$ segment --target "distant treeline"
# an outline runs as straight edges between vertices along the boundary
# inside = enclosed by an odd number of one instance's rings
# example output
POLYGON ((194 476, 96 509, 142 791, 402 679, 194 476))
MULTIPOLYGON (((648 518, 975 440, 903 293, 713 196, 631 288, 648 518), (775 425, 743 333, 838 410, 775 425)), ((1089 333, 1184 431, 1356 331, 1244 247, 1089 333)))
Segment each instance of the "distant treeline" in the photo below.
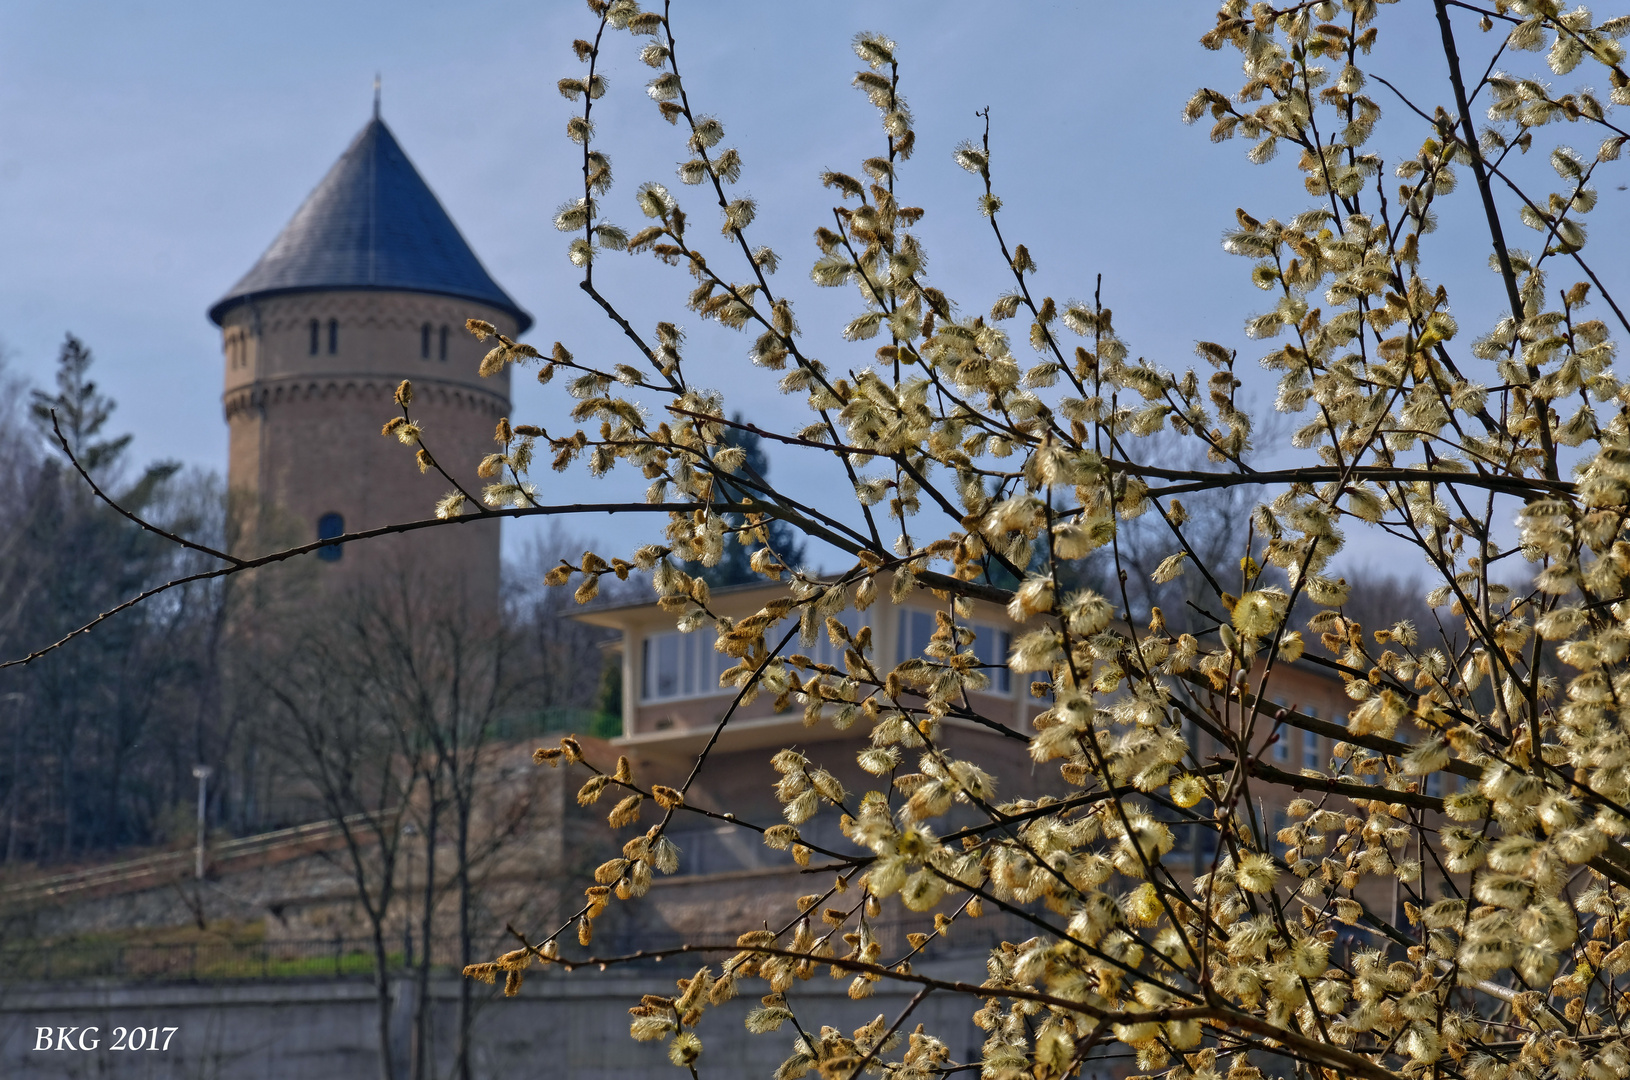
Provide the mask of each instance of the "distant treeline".
MULTIPOLYGON (((240 834, 291 824, 317 812, 283 781, 261 711, 224 689, 231 658, 222 647, 231 586, 220 579, 183 586, 121 613, 31 664, 0 670, 0 859, 9 864, 94 857, 120 848, 168 843, 192 834, 196 791, 193 765, 211 765, 210 825, 240 834)), ((115 502, 169 531, 218 549, 227 545, 227 493, 219 475, 166 462, 139 467, 131 461, 130 436, 105 433, 115 404, 91 380, 92 352, 70 334, 61 348, 53 391, 37 390, 0 370, 0 546, 0 659, 11 660, 40 649, 142 590, 218 564, 137 527, 97 497, 73 461, 115 502)), ((562 555, 575 559, 584 546, 557 532, 532 546, 518 564, 507 568, 506 634, 523 705, 497 720, 496 737, 519 737, 562 724, 614 734, 617 679, 602 679, 605 632, 562 617, 571 597, 541 587, 543 572, 562 555)))
MULTIPOLYGON (((185 839, 194 830, 195 763, 211 766, 209 824, 242 835, 322 817, 320 801, 295 778, 267 702, 265 664, 254 680, 230 677, 242 651, 227 631, 235 581, 218 579, 180 587, 128 610, 27 666, 0 669, 0 860, 9 863, 64 860, 185 839)), ((91 352, 70 334, 59 351, 55 392, 30 389, 0 369, 0 496, 9 512, 0 516, 0 659, 16 659, 53 642, 142 590, 217 563, 142 529, 98 498, 76 464, 114 501, 168 531, 218 549, 228 548, 229 497, 219 475, 162 462, 139 468, 130 462, 129 437, 103 434, 115 405, 90 379, 91 352)), ((533 541, 506 569, 502 668, 513 684, 482 738, 503 741, 564 729, 605 736, 620 733, 621 688, 616 655, 601 648, 611 633, 573 620, 571 590, 544 588, 544 573, 563 558, 575 564, 589 544, 557 529, 533 541)), ((1120 581, 1103 558, 1088 558, 1064 569, 1067 580, 1129 605, 1131 617, 1204 634, 1216 625, 1201 598, 1199 574, 1166 575, 1156 563, 1167 546, 1158 515, 1120 523, 1120 555, 1132 573, 1120 581)), ((1228 561, 1249 521, 1239 492, 1195 493, 1188 510, 1194 556, 1225 579, 1240 574, 1228 561)), ((1375 575, 1355 585, 1347 613, 1374 629, 1404 616, 1428 627, 1434 618, 1415 584, 1375 575)), ((716 587, 754 580, 748 550, 732 544, 717 567, 689 567, 716 587)), ((770 466, 756 435, 733 428, 731 442, 746 451, 743 469, 763 476, 770 466)), ((602 594, 598 604, 649 595, 643 582, 630 581, 602 594)), ((777 536, 777 550, 803 555, 793 538, 777 536)))

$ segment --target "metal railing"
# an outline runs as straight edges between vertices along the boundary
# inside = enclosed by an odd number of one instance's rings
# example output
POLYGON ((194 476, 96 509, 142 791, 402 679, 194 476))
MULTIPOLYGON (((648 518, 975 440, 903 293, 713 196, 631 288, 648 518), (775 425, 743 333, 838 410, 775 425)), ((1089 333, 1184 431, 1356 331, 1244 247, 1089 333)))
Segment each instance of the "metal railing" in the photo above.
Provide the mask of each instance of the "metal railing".
MULTIPOLYGON (((189 850, 161 853, 0 887, 0 903, 20 903, 54 901, 71 894, 102 889, 119 891, 121 886, 150 887, 154 884, 192 875, 194 853, 189 850)), ((343 835, 343 823, 333 820, 324 820, 246 837, 218 842, 208 847, 207 856, 210 865, 218 867, 241 859, 264 856, 284 850, 295 852, 334 842, 343 835)), ((370 815, 358 813, 343 820, 353 828, 365 827, 370 815)))

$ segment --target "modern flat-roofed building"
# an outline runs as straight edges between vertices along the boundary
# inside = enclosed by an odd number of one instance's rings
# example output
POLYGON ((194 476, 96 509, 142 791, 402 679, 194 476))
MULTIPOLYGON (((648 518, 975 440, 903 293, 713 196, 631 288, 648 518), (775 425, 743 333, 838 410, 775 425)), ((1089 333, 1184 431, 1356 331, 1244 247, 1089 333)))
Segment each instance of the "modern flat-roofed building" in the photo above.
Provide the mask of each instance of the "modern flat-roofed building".
MULTIPOLYGON (((839 730, 828 716, 809 726, 800 703, 777 712, 775 695, 763 694, 741 708, 717 731, 738 690, 719 686, 719 674, 736 661, 716 651, 711 627, 681 634, 655 600, 589 610, 576 617, 622 633, 611 645, 622 657, 623 733, 610 744, 629 759, 642 782, 681 784, 710 740, 715 742, 686 802, 766 827, 784 820, 772 789, 778 777, 769 760, 781 748, 796 748, 834 775, 854 797, 887 782, 858 768, 855 753, 868 742, 872 725, 864 717, 839 730)), ((652 904, 629 909, 672 930, 752 927, 785 914, 791 901, 812 884, 784 851, 769 850, 748 830, 682 815, 670 834, 682 850, 679 874, 657 880, 652 904)), ((974 759, 997 780, 997 799, 1068 793, 1055 768, 1032 763, 1023 734, 1048 703, 1031 696, 1028 681, 993 667, 988 690, 970 695, 975 710, 990 723, 950 715, 942 721, 940 743, 954 757, 974 759)), ((886 585, 867 612, 848 611, 842 619, 853 633, 870 626, 875 660, 889 670, 902 659, 922 654, 935 628, 933 595, 920 591, 898 607, 888 602, 886 585)), ((978 636, 974 652, 989 664, 1005 664, 1013 624, 1001 606, 977 601, 971 623, 978 636)), ((708 606, 717 613, 741 620, 786 591, 783 585, 769 583, 714 590, 708 606)), ((802 838, 827 851, 860 853, 837 829, 838 815, 827 809, 799 828, 802 838)), ((792 641, 784 651, 843 669, 843 657, 822 629, 813 648, 792 641)), ((937 823, 984 821, 976 809, 961 806, 937 823)), ((906 750, 900 771, 917 772, 920 750, 906 750)), ((771 632, 772 643, 795 625, 790 619, 771 632)))
MULTIPOLYGON (((629 757, 642 783, 681 784, 705 748, 713 746, 686 799, 694 805, 765 826, 781 822, 781 807, 771 791, 778 778, 768 759, 781 748, 795 748, 835 774, 851 794, 885 786, 886 780, 860 771, 854 759, 871 734, 865 718, 840 731, 827 716, 810 725, 797 701, 778 712, 774 694, 761 694, 720 725, 738 691, 719 685, 719 674, 736 661, 716 651, 710 627, 683 634, 654 600, 584 611, 578 618, 622 633, 609 647, 621 654, 623 729, 611 747, 629 757)), ((770 851, 748 830, 682 815, 670 828, 682 851, 679 875, 659 881, 676 907, 660 917, 671 926, 759 925, 809 884, 783 852, 770 851), (723 877, 753 882, 721 907, 701 901, 685 916, 685 884, 719 883, 723 877)), ((940 742, 953 756, 972 759, 997 779, 997 801, 1080 792, 1062 781, 1057 762, 1034 763, 1025 740, 1035 731, 1029 722, 1050 704, 1032 695, 1031 678, 993 666, 990 687, 969 700, 984 722, 950 715, 942 723, 940 742)), ((1338 674, 1306 660, 1277 664, 1252 729, 1252 758, 1282 773, 1331 775, 1337 734, 1316 734, 1275 720, 1281 708, 1342 727, 1351 704, 1338 674)), ((887 668, 922 653, 935 626, 933 593, 919 590, 898 606, 881 599, 862 614, 850 610, 843 618, 851 631, 870 626, 876 662, 887 668)), ((959 622, 976 630, 975 654, 991 665, 1005 664, 1016 625, 1000 605, 975 600, 973 615, 959 622)), ((1293 822, 1285 808, 1298 793, 1280 784, 1252 781, 1249 808, 1236 805, 1236 813, 1258 815, 1278 855, 1288 849, 1271 838, 1293 822)), ((1177 826, 1178 847, 1167 860, 1179 874, 1209 871, 1216 848, 1215 829, 1177 826)), ((719 614, 741 620, 784 592, 784 586, 769 583, 714 591, 708 606, 719 614)), ((831 852, 856 852, 837 828, 837 814, 825 810, 799 831, 806 840, 831 852)), ((1219 767, 1235 755, 1191 722, 1184 722, 1194 765, 1219 767)), ((1240 713, 1239 695, 1214 692, 1204 683, 1173 679, 1201 707, 1240 713)), ((813 649, 792 641, 784 651, 843 669, 842 649, 834 649, 823 630, 813 649)), ((960 806, 934 824, 938 832, 986 820, 976 808, 960 806)), ((918 751, 906 752, 900 771, 916 772, 918 751)), ((766 635, 773 644, 794 625, 789 619, 766 635)), ((1325 804, 1352 814, 1348 800, 1331 795, 1325 804)), ((1385 911, 1391 897, 1372 898, 1385 911)), ((1213 811, 1207 801, 1196 809, 1207 816, 1213 811)))

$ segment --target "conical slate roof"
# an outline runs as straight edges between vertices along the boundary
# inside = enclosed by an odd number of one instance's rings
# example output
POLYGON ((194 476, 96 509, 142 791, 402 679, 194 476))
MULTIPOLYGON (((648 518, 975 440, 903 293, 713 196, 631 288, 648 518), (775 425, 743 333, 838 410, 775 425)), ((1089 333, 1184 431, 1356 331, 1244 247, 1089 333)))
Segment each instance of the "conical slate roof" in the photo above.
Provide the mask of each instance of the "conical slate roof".
POLYGON ((278 293, 340 289, 417 291, 474 300, 512 314, 523 333, 534 321, 489 275, 383 121, 376 115, 356 138, 249 272, 208 310, 210 318, 219 325, 228 310, 238 304, 278 293))

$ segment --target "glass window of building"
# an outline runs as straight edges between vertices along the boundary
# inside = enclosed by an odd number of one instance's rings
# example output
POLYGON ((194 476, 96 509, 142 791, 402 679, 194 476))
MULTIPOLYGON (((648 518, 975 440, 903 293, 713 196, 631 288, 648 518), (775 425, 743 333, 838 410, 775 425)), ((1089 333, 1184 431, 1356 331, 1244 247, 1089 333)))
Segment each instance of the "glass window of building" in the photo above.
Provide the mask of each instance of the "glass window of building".
MULTIPOLYGON (((329 540, 343 535, 345 531, 343 518, 340 514, 331 512, 320 517, 317 524, 317 539, 322 540, 329 540)), ((343 547, 339 545, 318 548, 317 556, 324 561, 337 561, 343 556, 343 547)))
POLYGON ((1289 845, 1278 838, 1278 834, 1292 825, 1292 820, 1287 812, 1282 809, 1276 809, 1272 815, 1272 826, 1273 834, 1270 838, 1273 853, 1282 859, 1289 849, 1289 845))
MULTIPOLYGON (((830 636, 823 625, 817 632, 815 644, 808 652, 811 659, 818 663, 827 664, 844 671, 844 647, 833 645, 830 636)), ((862 628, 868 625, 868 614, 849 609, 834 617, 847 629, 852 639, 862 628)))
MULTIPOLYGON (((899 613, 897 648, 897 662, 911 657, 924 656, 937 625, 934 612, 919 609, 903 608, 899 613)), ((991 625, 975 623, 968 624, 975 634, 972 651, 981 662, 988 665, 1005 665, 1010 647, 1010 634, 991 625)), ((988 668, 985 673, 990 679, 989 693, 1011 694, 1013 685, 1013 673, 1005 666, 988 668)))
POLYGON ((716 634, 711 628, 704 628, 687 634, 676 631, 646 636, 642 644, 641 700, 648 702, 721 695, 732 691, 719 685, 719 675, 736 663, 735 659, 715 650, 716 634))

